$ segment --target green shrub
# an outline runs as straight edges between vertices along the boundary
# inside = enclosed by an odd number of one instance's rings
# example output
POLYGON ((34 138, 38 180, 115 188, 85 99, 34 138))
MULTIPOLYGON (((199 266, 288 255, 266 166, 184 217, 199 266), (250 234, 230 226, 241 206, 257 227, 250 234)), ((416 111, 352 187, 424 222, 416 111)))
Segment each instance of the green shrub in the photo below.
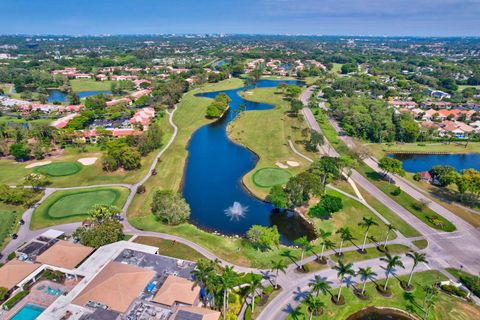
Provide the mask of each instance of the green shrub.
POLYGON ((459 279, 468 289, 472 291, 472 293, 476 295, 478 297, 480 297, 480 277, 478 276, 466 276, 462 275, 459 279))
POLYGON ((252 314, 252 312, 251 305, 248 305, 245 311, 244 318, 244 320, 251 320, 252 314))
POLYGON ((310 272, 310 267, 306 264, 305 263, 302 267, 305 273, 306 272, 310 272))
POLYGON ((422 146, 423 147, 427 145, 424 143, 418 143, 417 146, 422 146))
POLYGON ((394 196, 397 196, 401 194, 402 190, 398 187, 397 187, 390 193, 394 196))
POLYGON ((451 294, 464 298, 468 297, 467 296, 467 292, 464 291, 459 288, 458 288, 453 285, 442 285, 441 288, 444 291, 450 294, 451 294))
POLYGON ((7 257, 7 258, 9 261, 14 259, 16 258, 16 254, 15 252, 11 252, 7 257))
POLYGON ((265 295, 269 295, 273 292, 273 288, 274 289, 272 285, 270 285, 264 288, 263 287, 263 292, 265 295))
POLYGON ((415 173, 417 174, 414 174, 413 179, 416 181, 420 181, 421 179, 421 175, 419 173, 415 173))
POLYGON ((8 302, 5 302, 3 306, 4 310, 9 310, 18 302, 23 298, 29 294, 29 292, 28 290, 24 290, 18 293, 7 301, 8 302))

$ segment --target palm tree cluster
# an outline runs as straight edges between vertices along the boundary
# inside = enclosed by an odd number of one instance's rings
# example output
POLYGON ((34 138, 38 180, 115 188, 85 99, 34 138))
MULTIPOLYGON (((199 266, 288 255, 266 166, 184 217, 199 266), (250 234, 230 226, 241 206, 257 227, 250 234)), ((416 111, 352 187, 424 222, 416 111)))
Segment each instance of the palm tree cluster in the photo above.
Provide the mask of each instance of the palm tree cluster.
MULTIPOLYGON (((383 287, 378 285, 375 280, 378 275, 371 266, 359 267, 358 270, 354 270, 353 263, 345 263, 341 259, 333 268, 337 273, 337 278, 340 284, 337 295, 332 295, 331 290, 332 288, 328 280, 317 275, 309 282, 310 291, 304 301, 309 315, 309 319, 312 319, 313 315, 318 315, 322 314, 325 303, 321 301, 321 295, 329 295, 333 303, 338 304, 344 304, 345 301, 342 295, 342 290, 345 283, 348 285, 356 282, 348 279, 352 277, 359 276, 361 283, 361 289, 357 289, 353 284, 352 287, 357 297, 361 299, 368 299, 366 292, 366 285, 369 280, 376 284, 377 290, 384 294, 389 294, 388 287, 390 276, 395 274, 395 269, 399 267, 404 268, 401 256, 393 255, 387 252, 384 257, 379 259, 387 264, 383 267, 386 277, 383 287)), ((401 286, 406 290, 412 289, 412 279, 414 271, 419 263, 428 263, 425 253, 410 251, 405 255, 414 261, 409 275, 408 282, 401 286)), ((431 307, 433 299, 425 299, 428 300, 425 304, 428 311, 431 307)), ((330 236, 326 233, 321 233, 322 238, 330 236)))
MULTIPOLYGON (((200 259, 197 263, 196 267, 192 273, 196 283, 205 289, 205 293, 204 304, 214 309, 221 310, 224 320, 226 317, 228 306, 228 300, 229 294, 234 287, 238 286, 242 275, 235 272, 231 266, 222 267, 218 259, 214 260, 200 259)), ((257 278, 252 275, 252 280, 258 288, 259 285, 255 279, 257 278)))

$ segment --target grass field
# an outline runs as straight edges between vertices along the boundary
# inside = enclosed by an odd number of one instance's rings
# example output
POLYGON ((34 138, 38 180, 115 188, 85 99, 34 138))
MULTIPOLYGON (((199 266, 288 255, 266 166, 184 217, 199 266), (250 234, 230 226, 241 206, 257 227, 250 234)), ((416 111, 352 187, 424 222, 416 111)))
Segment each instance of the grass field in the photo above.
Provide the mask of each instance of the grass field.
POLYGON ((187 245, 169 240, 159 238, 155 237, 148 237, 140 236, 135 239, 134 242, 152 246, 159 248, 159 254, 185 260, 193 261, 195 262, 202 258, 206 258, 204 256, 187 245))
MULTIPOLYGON (((258 169, 268 167, 275 167, 275 162, 280 161, 292 160, 299 163, 300 167, 290 168, 291 173, 296 174, 304 170, 309 166, 309 162, 295 154, 290 148, 288 144, 288 139, 292 140, 298 150, 304 153, 304 149, 302 142, 305 138, 301 136, 302 129, 308 126, 301 116, 297 117, 291 117, 286 114, 290 107, 289 102, 283 99, 283 95, 274 88, 262 88, 260 89, 249 90, 252 94, 241 93, 242 97, 250 101, 268 103, 276 107, 268 110, 249 111, 242 113, 233 121, 229 125, 227 129, 228 136, 234 141, 245 146, 257 154, 259 158, 255 168, 243 177, 243 182, 246 187, 259 198, 265 198, 269 192, 269 188, 263 188, 256 185, 253 180, 253 175, 258 169)), ((312 154, 305 152, 306 156, 312 154)))
POLYGON ((16 223, 21 217, 25 209, 23 207, 4 204, 4 203, 0 202, 0 250, 6 245, 9 239, 9 235, 15 232, 18 228, 18 223, 16 226, 16 223))
POLYGON ((286 184, 292 175, 290 172, 284 169, 276 168, 261 168, 254 173, 252 178, 254 183, 258 186, 264 188, 272 187, 276 185, 281 185, 286 184))
POLYGON ((480 153, 480 142, 469 142, 466 148, 464 144, 458 144, 452 143, 448 144, 440 143, 413 143, 399 144, 371 143, 365 144, 376 158, 379 159, 383 157, 387 154, 393 152, 410 152, 427 153, 431 152, 433 153, 437 152, 460 153, 480 153))
POLYGON ((89 210, 96 204, 114 205, 121 209, 129 194, 129 190, 125 188, 115 187, 100 187, 98 188, 76 189, 75 190, 57 191, 49 197, 39 206, 35 210, 32 216, 31 225, 31 229, 38 229, 54 225, 82 221, 86 216, 89 210))
MULTIPOLYGON (((196 129, 212 121, 205 118, 205 113, 211 99, 195 96, 196 93, 231 89, 243 86, 243 81, 237 78, 233 78, 214 84, 207 84, 186 93, 183 97, 174 116, 173 120, 178 128, 178 134, 174 141, 161 158, 156 168, 157 175, 150 178, 145 184, 147 192, 140 195, 136 195, 129 209, 129 216, 145 216, 150 215, 150 205, 154 190, 159 189, 166 189, 179 190, 183 177, 184 168, 188 155, 186 148, 192 134, 196 129)), ((173 130, 167 122, 163 127, 166 133, 164 138, 167 142, 173 131, 173 130)))
POLYGON ((459 85, 458 87, 458 91, 460 92, 464 90, 464 89, 471 88, 480 89, 480 85, 459 85))
MULTIPOLYGON (((386 298, 378 294, 372 283, 367 284, 366 292, 371 298, 365 301, 358 299, 353 293, 351 289, 343 288, 342 293, 346 301, 345 305, 339 306, 332 303, 329 296, 321 296, 322 300, 325 304, 324 313, 320 316, 315 316, 312 318, 316 320, 339 319, 345 319, 355 312, 368 306, 375 306, 397 308, 408 312, 415 315, 418 319, 425 319, 425 313, 423 308, 423 304, 425 299, 425 294, 421 287, 433 284, 446 279, 442 274, 436 271, 428 271, 414 274, 413 281, 415 288, 410 295, 406 295, 396 279, 392 279, 389 283, 389 287, 394 295, 390 298, 386 298)), ((428 320, 469 320, 477 319, 480 312, 480 307, 457 298, 443 293, 439 293, 435 305, 430 313, 428 320)), ((303 320, 310 319, 305 304, 302 303, 296 313, 289 316, 288 320, 303 320)), ((408 276, 400 276, 400 280, 408 279, 408 276)), ((338 290, 333 290, 332 294, 338 293, 338 290)))
POLYGON ((375 210, 381 214, 393 225, 397 228, 399 232, 403 234, 406 237, 416 237, 421 235, 420 233, 397 215, 393 212, 386 206, 364 190, 359 186, 357 184, 357 187, 364 198, 375 210))
POLYGON ((333 68, 332 66, 331 72, 340 73, 341 73, 341 69, 343 65, 344 64, 337 63, 333 63, 333 68))
POLYGON ((82 165, 77 162, 54 162, 43 166, 35 167, 34 170, 35 172, 43 174, 52 177, 69 176, 77 173, 82 170, 82 165))
MULTIPOLYGON (((357 224, 361 222, 363 217, 368 217, 373 219, 378 225, 371 228, 369 232, 369 236, 374 236, 376 239, 381 241, 385 235, 387 230, 386 226, 377 216, 361 203, 345 196, 333 190, 327 190, 327 194, 328 194, 342 198, 343 209, 337 213, 333 213, 331 218, 327 220, 322 220, 318 218, 314 218, 315 225, 322 229, 333 233, 331 240, 335 242, 338 247, 340 244, 340 236, 334 232, 340 228, 347 226, 350 230, 352 234, 357 240, 353 241, 360 246, 363 240, 364 230, 357 224)), ((345 243, 344 246, 348 246, 353 245, 350 243, 345 243)), ((393 240, 395 236, 393 235, 389 240, 393 240)))
POLYGON ((69 81, 72 88, 72 91, 76 92, 89 91, 108 91, 111 89, 111 85, 112 81, 108 80, 104 81, 96 81, 92 79, 74 79, 69 81))

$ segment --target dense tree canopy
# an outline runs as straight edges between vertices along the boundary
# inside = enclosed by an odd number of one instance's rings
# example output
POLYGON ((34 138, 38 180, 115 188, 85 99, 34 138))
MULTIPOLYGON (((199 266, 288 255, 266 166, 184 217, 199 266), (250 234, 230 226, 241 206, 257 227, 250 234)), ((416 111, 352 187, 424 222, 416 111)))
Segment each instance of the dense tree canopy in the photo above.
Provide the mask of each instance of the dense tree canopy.
POLYGON ((172 225, 176 225, 185 222, 189 219, 190 213, 190 208, 188 204, 185 200, 180 193, 175 192, 171 190, 157 190, 154 194, 151 206, 152 213, 161 221, 167 224, 172 225))

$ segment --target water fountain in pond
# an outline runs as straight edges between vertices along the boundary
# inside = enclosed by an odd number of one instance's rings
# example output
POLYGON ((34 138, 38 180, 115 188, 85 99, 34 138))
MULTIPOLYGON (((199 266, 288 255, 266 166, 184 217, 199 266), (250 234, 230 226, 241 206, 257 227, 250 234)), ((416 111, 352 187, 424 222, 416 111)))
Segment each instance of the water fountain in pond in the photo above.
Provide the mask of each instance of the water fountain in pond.
POLYGON ((225 210, 224 209, 225 215, 229 217, 231 221, 234 220, 238 221, 242 218, 244 218, 247 211, 248 211, 248 207, 247 206, 243 206, 238 202, 235 201, 232 206, 231 206, 225 210))

